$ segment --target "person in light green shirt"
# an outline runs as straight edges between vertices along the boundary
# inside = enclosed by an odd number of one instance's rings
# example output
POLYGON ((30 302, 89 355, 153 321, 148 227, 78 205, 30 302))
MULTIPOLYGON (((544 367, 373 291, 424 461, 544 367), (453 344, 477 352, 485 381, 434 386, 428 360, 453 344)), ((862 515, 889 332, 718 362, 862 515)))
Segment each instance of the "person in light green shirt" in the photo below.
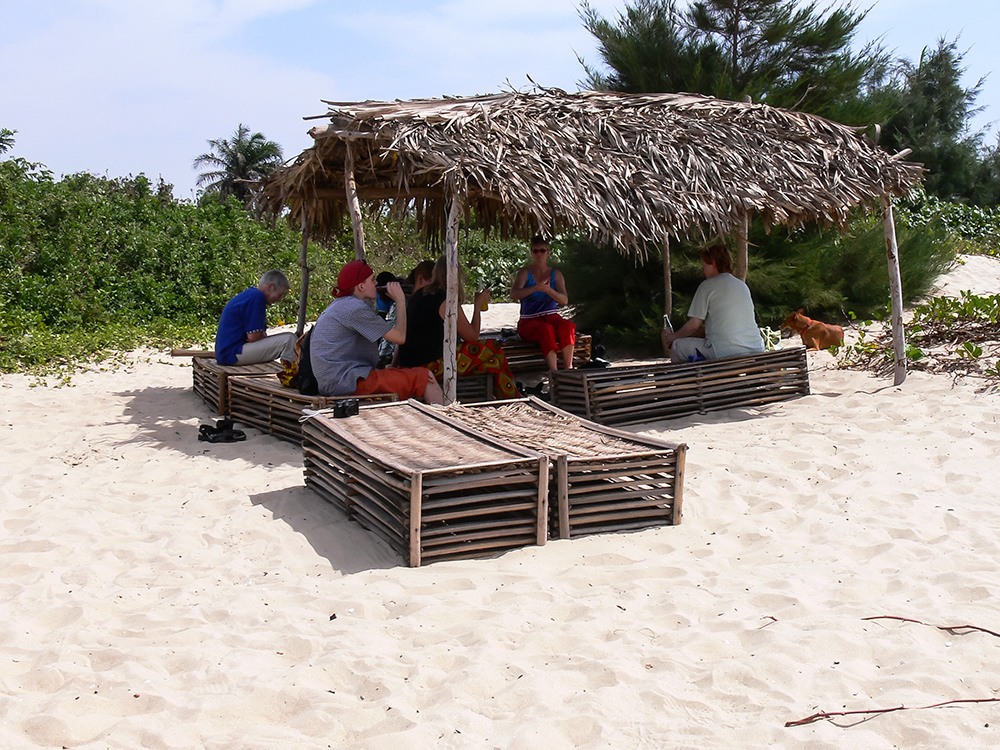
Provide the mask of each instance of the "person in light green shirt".
POLYGON ((670 348, 670 361, 678 363, 758 353, 764 351, 764 343, 755 319, 753 301, 748 287, 743 281, 732 275, 733 265, 732 256, 724 245, 718 244, 702 249, 701 258, 706 280, 699 285, 688 311, 689 319, 678 331, 664 333, 663 340, 670 348))

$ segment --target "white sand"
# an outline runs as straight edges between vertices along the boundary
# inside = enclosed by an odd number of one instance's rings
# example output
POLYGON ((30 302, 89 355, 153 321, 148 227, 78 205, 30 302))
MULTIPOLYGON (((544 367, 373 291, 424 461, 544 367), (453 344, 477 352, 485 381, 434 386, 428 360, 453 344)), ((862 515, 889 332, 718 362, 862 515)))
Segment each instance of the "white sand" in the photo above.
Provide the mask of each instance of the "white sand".
MULTIPOLYGON (((676 527, 550 543, 493 558, 404 568, 386 546, 303 488, 299 449, 250 429, 245 444, 210 445, 196 441, 197 427, 214 417, 191 392, 191 369, 161 354, 139 352, 124 370, 78 374, 69 388, 34 387, 23 375, 0 378, 0 490, 3 536, 0 542, 0 747, 7 748, 546 748, 943 748, 994 747, 1000 740, 999 704, 968 704, 784 728, 784 723, 814 713, 1000 697, 1000 638, 979 631, 957 636, 928 625, 862 618, 893 614, 937 625, 974 624, 1000 633, 996 595, 1000 574, 1000 397, 980 386, 915 372, 898 388, 862 373, 830 370, 828 353, 810 354, 812 396, 761 409, 739 409, 646 426, 642 432, 689 444, 683 523, 676 527)), ((982 293, 1000 291, 996 262, 982 293)))

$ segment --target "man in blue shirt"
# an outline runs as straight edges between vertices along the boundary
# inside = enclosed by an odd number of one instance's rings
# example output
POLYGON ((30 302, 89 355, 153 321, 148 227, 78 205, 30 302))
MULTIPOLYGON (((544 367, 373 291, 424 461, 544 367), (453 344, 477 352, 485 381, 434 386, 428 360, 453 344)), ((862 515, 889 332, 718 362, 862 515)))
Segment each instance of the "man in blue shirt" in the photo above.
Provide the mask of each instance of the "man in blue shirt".
POLYGON ((296 362, 295 351, 296 336, 292 332, 267 335, 266 307, 282 300, 290 289, 289 281, 281 271, 272 270, 265 273, 256 287, 251 287, 237 295, 228 302, 221 314, 217 332, 215 350, 217 362, 222 365, 241 365, 262 363, 280 359, 284 362, 296 362))

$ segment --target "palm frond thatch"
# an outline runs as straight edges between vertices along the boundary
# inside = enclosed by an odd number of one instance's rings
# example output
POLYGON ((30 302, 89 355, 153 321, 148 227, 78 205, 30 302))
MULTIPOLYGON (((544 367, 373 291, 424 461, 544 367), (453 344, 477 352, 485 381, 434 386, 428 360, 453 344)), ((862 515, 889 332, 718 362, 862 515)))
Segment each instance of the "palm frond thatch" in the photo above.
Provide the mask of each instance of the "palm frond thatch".
POLYGON ((309 131, 316 143, 266 180, 258 196, 262 209, 278 212, 287 207, 296 223, 305 208, 313 233, 338 229, 348 208, 343 176, 347 147, 353 150, 359 200, 381 201, 413 209, 423 230, 432 235, 442 233, 447 200, 459 195, 476 225, 506 237, 556 233, 569 227, 586 232, 593 241, 615 243, 621 250, 643 254, 646 243, 676 237, 726 234, 748 213, 760 214, 770 224, 795 226, 814 220, 827 225, 844 225, 853 206, 877 204, 882 196, 903 194, 921 179, 922 167, 890 157, 855 129, 819 117, 760 104, 731 102, 690 94, 631 95, 607 92, 570 93, 549 89, 462 98, 327 104, 329 123, 309 131))

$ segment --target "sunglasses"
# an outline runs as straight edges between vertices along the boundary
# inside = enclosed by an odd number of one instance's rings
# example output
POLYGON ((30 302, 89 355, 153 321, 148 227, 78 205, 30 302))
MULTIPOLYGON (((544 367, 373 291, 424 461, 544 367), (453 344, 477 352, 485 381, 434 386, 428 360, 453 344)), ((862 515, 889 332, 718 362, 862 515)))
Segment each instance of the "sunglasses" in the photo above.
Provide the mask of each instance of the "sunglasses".
POLYGON ((550 248, 544 247, 541 247, 537 248, 531 248, 531 252, 534 253, 540 253, 547 252, 551 249, 550 248))

